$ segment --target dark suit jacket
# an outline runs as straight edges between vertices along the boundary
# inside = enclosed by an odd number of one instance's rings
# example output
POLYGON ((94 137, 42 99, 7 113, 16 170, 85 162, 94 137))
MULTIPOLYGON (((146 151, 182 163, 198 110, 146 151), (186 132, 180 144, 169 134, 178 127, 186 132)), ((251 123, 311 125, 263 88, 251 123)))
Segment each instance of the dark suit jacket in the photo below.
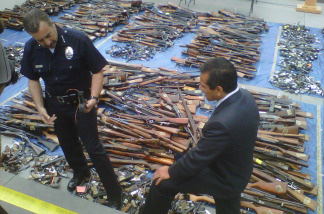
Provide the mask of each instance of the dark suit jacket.
POLYGON ((214 111, 202 130, 202 137, 194 148, 175 163, 169 169, 170 179, 177 184, 183 183, 200 174, 204 174, 201 183, 196 185, 204 186, 208 185, 208 192, 205 194, 210 194, 217 198, 224 199, 228 199, 236 197, 244 190, 251 176, 253 164, 253 149, 257 133, 259 121, 259 115, 257 106, 251 94, 246 89, 241 89, 235 93, 220 104, 214 111), (205 170, 209 170, 208 176, 206 176, 205 170), (205 173, 200 173, 203 169, 205 173))

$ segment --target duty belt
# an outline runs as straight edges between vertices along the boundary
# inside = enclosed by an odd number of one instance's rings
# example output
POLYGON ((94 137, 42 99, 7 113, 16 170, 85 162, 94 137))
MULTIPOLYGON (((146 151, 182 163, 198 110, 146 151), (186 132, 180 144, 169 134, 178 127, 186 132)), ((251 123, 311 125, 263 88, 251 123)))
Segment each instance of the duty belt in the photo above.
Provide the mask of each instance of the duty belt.
POLYGON ((47 97, 56 99, 59 103, 63 104, 74 105, 78 105, 79 103, 79 101, 78 94, 74 93, 71 93, 66 95, 60 96, 56 96, 52 95, 48 92, 46 90, 45 94, 46 92, 47 97))

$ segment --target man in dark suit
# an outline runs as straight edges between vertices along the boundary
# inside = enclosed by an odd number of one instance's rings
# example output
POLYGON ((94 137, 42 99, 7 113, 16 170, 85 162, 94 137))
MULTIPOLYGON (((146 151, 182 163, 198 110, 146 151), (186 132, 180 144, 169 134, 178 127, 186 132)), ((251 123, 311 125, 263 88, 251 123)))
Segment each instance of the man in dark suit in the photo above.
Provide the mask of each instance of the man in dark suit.
POLYGON ((240 213, 240 194, 246 186, 251 176, 253 164, 253 149, 257 133, 259 118, 258 108, 251 94, 247 90, 237 88, 237 76, 235 68, 229 61, 222 57, 218 57, 210 60, 203 65, 201 69, 200 82, 200 89, 204 92, 205 96, 208 101, 218 100, 216 107, 208 121, 202 130, 202 137, 194 148, 171 166, 162 167, 156 171, 153 177, 153 183, 150 189, 142 214, 166 214, 170 207, 172 201, 177 192, 199 194, 207 194, 214 197, 216 210, 217 214, 236 214, 240 213))

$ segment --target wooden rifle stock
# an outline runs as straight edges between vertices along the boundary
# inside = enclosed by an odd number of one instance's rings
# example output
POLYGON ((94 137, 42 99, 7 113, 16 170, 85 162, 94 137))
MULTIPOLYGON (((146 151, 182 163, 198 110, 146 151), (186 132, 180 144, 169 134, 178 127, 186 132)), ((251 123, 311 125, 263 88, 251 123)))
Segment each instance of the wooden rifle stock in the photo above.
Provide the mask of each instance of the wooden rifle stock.
POLYGON ((119 113, 119 115, 128 117, 138 119, 145 120, 147 121, 152 120, 158 122, 169 122, 181 125, 186 125, 188 122, 188 118, 179 118, 163 117, 163 118, 152 116, 133 115, 131 115, 119 113))
POLYGON ((162 136, 158 136, 161 140, 171 144, 174 146, 175 146, 185 151, 189 148, 188 147, 176 142, 162 136))
POLYGON ((266 146, 272 147, 277 149, 284 154, 289 155, 296 158, 301 160, 306 161, 309 159, 309 155, 307 155, 303 153, 296 152, 287 150, 282 148, 279 146, 273 145, 268 143, 264 143, 262 142, 256 141, 256 144, 266 146))
POLYGON ((181 153, 183 153, 184 150, 180 148, 166 142, 162 141, 161 142, 161 143, 163 146, 168 148, 174 151, 181 153))
POLYGON ((111 129, 107 128, 102 128, 101 127, 100 132, 109 134, 110 135, 111 135, 123 138, 130 139, 133 137, 131 136, 117 132, 111 129))
POLYGON ((36 156, 41 156, 39 155, 45 154, 46 150, 41 147, 36 144, 35 144, 32 142, 30 140, 26 135, 25 133, 21 132, 14 132, 9 130, 5 130, 7 131, 2 132, 3 135, 19 137, 23 139, 28 145, 32 150, 36 156))
POLYGON ((213 204, 215 204, 215 202, 213 198, 206 196, 198 196, 191 194, 189 194, 189 200, 195 202, 202 201, 207 202, 213 204))
POLYGON ((176 63, 185 65, 186 64, 186 60, 184 59, 182 59, 178 57, 173 56, 172 55, 171 60, 176 62, 176 63))
POLYGON ((247 188, 256 187, 260 188, 262 190, 275 194, 286 194, 287 190, 287 187, 288 183, 286 182, 275 181, 271 182, 266 182, 260 179, 260 180, 254 183, 248 183, 247 188))
MULTIPOLYGON (((289 187, 287 187, 287 192, 291 195, 296 199, 301 202, 307 207, 314 211, 315 211, 318 205, 318 203, 312 199, 304 195, 303 194, 296 191, 295 191, 289 187)), ((273 182, 277 180, 273 177, 254 168, 253 169, 253 174, 257 175, 258 176, 273 182)))
POLYGON ((259 128, 258 133, 259 134, 269 135, 273 136, 286 137, 293 137, 293 138, 295 137, 301 140, 305 140, 307 141, 309 140, 309 136, 302 134, 291 134, 279 133, 267 131, 261 130, 259 128))
POLYGON ((137 153, 126 152, 118 151, 110 149, 104 149, 108 152, 114 154, 130 157, 135 157, 144 159, 148 160, 152 162, 159 163, 165 165, 172 165, 174 161, 172 159, 156 157, 154 156, 147 156, 143 154, 137 153))
POLYGON ((290 134, 298 134, 299 132, 299 127, 297 126, 289 126, 282 128, 277 128, 279 127, 274 128, 273 132, 279 133, 290 134))
POLYGON ((255 206, 253 203, 245 201, 241 201, 241 206, 244 207, 253 209, 257 214, 270 214, 268 213, 275 214, 283 214, 284 212, 279 210, 268 208, 267 207, 255 206))
POLYGON ((51 134, 44 130, 41 132, 45 135, 46 139, 51 140, 57 144, 59 145, 59 141, 58 138, 55 134, 51 134))
POLYGON ((24 100, 23 103, 27 105, 27 106, 32 108, 37 109, 35 103, 27 100, 24 100))
POLYGON ((19 104, 16 104, 18 103, 12 105, 9 107, 13 108, 27 112, 33 114, 38 114, 38 112, 23 105, 19 104))
POLYGON ((167 132, 174 134, 178 134, 180 130, 181 129, 170 127, 162 126, 154 124, 151 125, 153 126, 167 132))
POLYGON ((27 119, 31 120, 42 121, 41 117, 39 116, 41 115, 36 114, 32 115, 22 114, 7 114, 7 116, 10 116, 17 119, 27 119))
POLYGON ((287 192, 299 201, 302 202, 302 203, 313 211, 315 211, 318 205, 318 203, 312 199, 302 194, 297 192, 290 188, 289 189, 288 187, 287 192))

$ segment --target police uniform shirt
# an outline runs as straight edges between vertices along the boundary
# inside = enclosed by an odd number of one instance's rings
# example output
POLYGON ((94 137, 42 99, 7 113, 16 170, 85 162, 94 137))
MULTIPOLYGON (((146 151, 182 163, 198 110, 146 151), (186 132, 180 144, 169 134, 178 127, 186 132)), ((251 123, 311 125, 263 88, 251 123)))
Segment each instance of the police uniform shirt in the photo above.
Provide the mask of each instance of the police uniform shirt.
POLYGON ((107 63, 105 59, 95 47, 89 38, 81 32, 70 29, 63 29, 57 26, 58 40, 53 54, 50 49, 40 46, 34 38, 31 38, 25 45, 24 53, 21 65, 21 73, 29 79, 32 80, 39 80, 40 76, 44 80, 46 89, 49 94, 56 96, 61 96, 65 94, 68 89, 87 90, 91 87, 91 73, 95 74, 102 70, 107 63))

